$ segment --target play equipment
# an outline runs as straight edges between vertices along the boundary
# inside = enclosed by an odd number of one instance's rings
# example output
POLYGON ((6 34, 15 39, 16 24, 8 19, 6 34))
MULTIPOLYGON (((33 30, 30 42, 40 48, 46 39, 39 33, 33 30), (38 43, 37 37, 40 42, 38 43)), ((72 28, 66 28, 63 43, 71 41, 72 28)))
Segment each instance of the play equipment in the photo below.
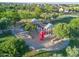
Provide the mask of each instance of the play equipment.
POLYGON ((45 38, 49 38, 48 39, 52 37, 52 29, 53 25, 50 23, 48 23, 44 28, 47 33, 45 36, 45 38))
POLYGON ((33 24, 38 24, 39 22, 37 19, 33 18, 32 21, 33 24))
POLYGON ((53 24, 49 23, 43 28, 47 29, 51 29, 53 26, 53 24))
POLYGON ((39 21, 37 19, 33 18, 31 22, 37 26, 37 28, 43 28, 43 24, 39 21))

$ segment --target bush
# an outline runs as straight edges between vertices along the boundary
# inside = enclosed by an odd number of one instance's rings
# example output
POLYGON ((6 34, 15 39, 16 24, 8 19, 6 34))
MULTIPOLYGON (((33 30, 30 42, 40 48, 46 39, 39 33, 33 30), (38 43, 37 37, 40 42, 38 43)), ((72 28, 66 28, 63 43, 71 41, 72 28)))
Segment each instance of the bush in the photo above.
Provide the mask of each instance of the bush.
POLYGON ((37 18, 39 18, 43 11, 41 10, 43 9, 38 6, 36 6, 34 10, 34 11, 37 16, 37 18))
POLYGON ((20 20, 20 17, 18 13, 16 12, 18 11, 6 11, 1 14, 2 17, 1 18, 5 17, 11 19, 9 20, 13 21, 11 20, 16 21, 20 20))
POLYGON ((27 11, 23 10, 25 11, 18 11, 19 16, 20 14, 21 19, 29 19, 36 18, 38 16, 34 13, 36 12, 31 12, 27 11))
POLYGON ((10 23, 10 19, 9 19, 5 17, 4 17, 0 19, 0 28, 1 30, 8 29, 9 28, 11 24, 10 23))
POLYGON ((74 46, 74 48, 71 48, 70 46, 66 48, 67 56, 71 57, 75 57, 79 55, 78 49, 74 46))
POLYGON ((75 37, 78 37, 79 35, 79 18, 75 18, 77 19, 73 19, 69 24, 69 25, 71 29, 70 32, 71 30, 71 35, 75 37))
POLYGON ((28 45, 26 50, 26 47, 25 42, 21 39, 16 39, 16 38, 12 36, 8 36, 8 37, 1 38, 0 40, 6 40, 1 43, 0 44, 0 54, 1 58, 3 56, 22 56, 27 50, 28 52, 28 45))
POLYGON ((19 16, 20 14, 21 19, 27 19, 29 16, 30 12, 28 11, 18 11, 19 16))
POLYGON ((57 24, 54 28, 53 31, 55 35, 61 38, 68 37, 69 37, 70 29, 69 31, 69 26, 67 24, 63 23, 61 23, 57 24))
POLYGON ((58 13, 54 13, 50 15, 52 16, 50 17, 56 18, 60 15, 58 13))
POLYGON ((36 29, 36 25, 35 25, 31 23, 26 23, 28 24, 25 24, 24 28, 26 31, 35 30, 36 29))

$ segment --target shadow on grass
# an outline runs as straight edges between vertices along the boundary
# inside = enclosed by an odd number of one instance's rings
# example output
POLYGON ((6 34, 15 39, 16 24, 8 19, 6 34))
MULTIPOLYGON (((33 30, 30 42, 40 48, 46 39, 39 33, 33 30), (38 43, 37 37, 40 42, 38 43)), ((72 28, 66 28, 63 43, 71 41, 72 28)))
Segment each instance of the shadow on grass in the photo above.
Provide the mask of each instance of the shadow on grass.
POLYGON ((0 44, 5 41, 7 41, 3 38, 5 37, 12 36, 11 32, 5 32, 2 34, 0 34, 0 44))
POLYGON ((73 19, 77 17, 72 17, 70 16, 68 17, 57 18, 57 19, 52 21, 51 23, 55 24, 60 23, 68 23, 73 19))
POLYGON ((73 37, 70 41, 70 44, 69 45, 73 48, 75 45, 78 49, 79 47, 79 38, 74 38, 73 40, 73 37))
POLYGON ((11 31, 6 31, 8 32, 3 32, 3 34, 0 34, 0 38, 7 37, 8 36, 12 36, 12 35, 11 31))

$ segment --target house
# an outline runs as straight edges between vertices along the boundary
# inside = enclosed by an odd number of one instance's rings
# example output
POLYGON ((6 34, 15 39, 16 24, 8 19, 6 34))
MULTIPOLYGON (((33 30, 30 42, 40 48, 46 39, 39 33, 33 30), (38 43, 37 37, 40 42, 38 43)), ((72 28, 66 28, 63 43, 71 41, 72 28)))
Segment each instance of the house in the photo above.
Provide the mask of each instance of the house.
POLYGON ((61 6, 59 9, 59 12, 63 12, 64 10, 61 6))
POLYGON ((69 13, 69 10, 66 10, 65 8, 64 13, 69 13))

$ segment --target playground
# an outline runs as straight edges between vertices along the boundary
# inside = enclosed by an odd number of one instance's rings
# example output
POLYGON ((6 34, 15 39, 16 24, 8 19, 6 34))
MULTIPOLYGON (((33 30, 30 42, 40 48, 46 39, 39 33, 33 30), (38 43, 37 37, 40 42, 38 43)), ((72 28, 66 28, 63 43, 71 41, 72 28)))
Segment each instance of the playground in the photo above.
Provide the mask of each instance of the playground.
POLYGON ((24 31, 22 28, 14 29, 16 30, 12 32, 16 32, 14 33, 17 38, 23 38, 25 40, 26 44, 27 45, 28 45, 31 50, 36 50, 37 51, 42 50, 49 51, 56 50, 54 51, 59 50, 61 50, 65 48, 69 43, 69 42, 68 38, 64 38, 62 39, 55 36, 52 32, 53 24, 50 23, 46 24, 41 24, 43 23, 39 24, 41 23, 39 22, 35 19, 33 19, 32 22, 33 24, 37 25, 37 29, 35 30, 33 30, 29 32, 24 31), (43 37, 41 37, 42 33, 43 35, 43 37), (44 33, 45 33, 44 35, 43 33, 44 33))

